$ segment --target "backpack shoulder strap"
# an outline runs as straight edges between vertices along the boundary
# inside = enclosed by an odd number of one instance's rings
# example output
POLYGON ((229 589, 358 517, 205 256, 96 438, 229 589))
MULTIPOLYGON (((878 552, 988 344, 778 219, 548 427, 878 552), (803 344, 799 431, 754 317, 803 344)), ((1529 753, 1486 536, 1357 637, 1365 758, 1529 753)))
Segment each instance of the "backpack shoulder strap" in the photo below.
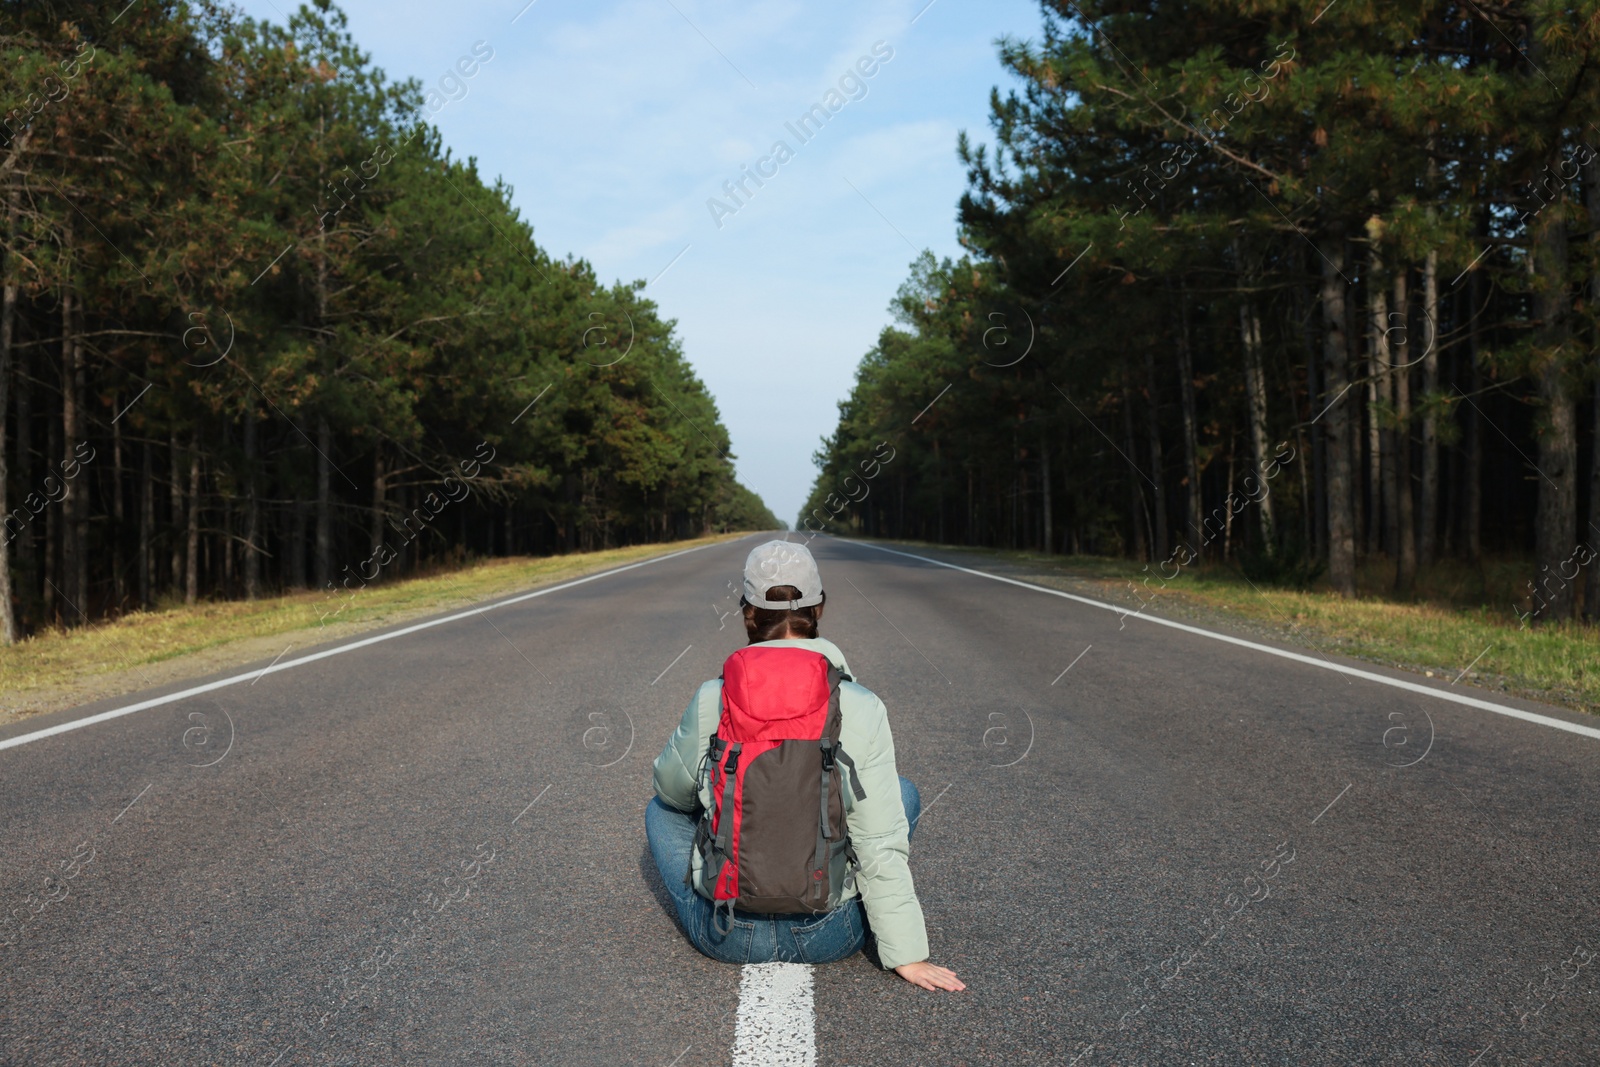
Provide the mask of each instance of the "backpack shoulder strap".
POLYGON ((865 800, 867 795, 860 782, 858 773, 853 760, 842 747, 836 747, 833 754, 834 759, 841 765, 848 769, 851 787, 854 796, 857 801, 865 800))
POLYGON ((857 802, 866 799, 866 793, 860 782, 858 773, 853 760, 837 741, 842 730, 841 683, 853 680, 851 676, 838 668, 829 660, 828 665, 829 699, 830 705, 827 726, 824 733, 824 759, 829 764, 835 761, 848 770, 851 789, 857 802))

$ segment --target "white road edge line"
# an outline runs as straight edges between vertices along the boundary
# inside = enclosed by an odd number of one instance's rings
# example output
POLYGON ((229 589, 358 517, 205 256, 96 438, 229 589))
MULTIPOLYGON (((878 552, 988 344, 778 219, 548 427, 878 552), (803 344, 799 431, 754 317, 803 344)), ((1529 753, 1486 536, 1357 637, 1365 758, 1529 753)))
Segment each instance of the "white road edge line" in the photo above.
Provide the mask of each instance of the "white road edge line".
POLYGON ((811 966, 795 963, 746 964, 742 970, 732 1059, 733 1067, 816 1067, 814 990, 811 966))
POLYGON ((233 676, 46 728, 0 741, 0 750, 16 747, 56 735, 227 687, 249 679, 261 677, 473 616, 485 611, 508 606, 600 579, 730 542, 717 542, 674 552, 528 593, 484 606, 475 607, 456 613, 304 656, 259 670, 233 676))
POLYGON ((1122 607, 1078 595, 857 540, 834 538, 842 543, 902 556, 969 574, 1060 597, 1164 626, 1308 665, 1419 694, 1562 730, 1600 740, 1600 728, 1586 726, 1464 695, 1378 674, 1167 619, 1129 611, 1122 607))

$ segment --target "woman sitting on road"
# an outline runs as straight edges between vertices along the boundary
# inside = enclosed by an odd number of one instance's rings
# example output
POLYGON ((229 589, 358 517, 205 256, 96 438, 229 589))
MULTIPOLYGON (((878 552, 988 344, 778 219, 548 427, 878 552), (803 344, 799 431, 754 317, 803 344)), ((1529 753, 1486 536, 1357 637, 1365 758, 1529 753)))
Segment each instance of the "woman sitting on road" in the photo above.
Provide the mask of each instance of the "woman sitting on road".
POLYGON ((754 548, 746 561, 742 605, 749 645, 729 657, 721 678, 702 684, 654 765, 655 794, 645 813, 649 847, 689 942, 712 959, 740 964, 784 961, 817 964, 841 960, 864 948, 870 933, 882 965, 924 989, 964 990, 954 972, 929 962, 926 929, 908 865, 909 841, 922 808, 917 788, 898 774, 886 709, 877 695, 852 681, 841 650, 816 634, 825 599, 815 561, 804 545, 775 540, 754 548))

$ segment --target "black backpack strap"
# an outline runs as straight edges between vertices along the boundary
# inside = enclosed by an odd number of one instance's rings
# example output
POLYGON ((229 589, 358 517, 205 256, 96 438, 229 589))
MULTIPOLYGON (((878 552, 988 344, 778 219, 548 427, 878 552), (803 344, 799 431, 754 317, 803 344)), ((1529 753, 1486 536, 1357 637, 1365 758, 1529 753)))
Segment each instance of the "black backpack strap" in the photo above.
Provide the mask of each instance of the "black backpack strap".
POLYGON ((822 751, 821 797, 816 859, 813 869, 831 880, 832 861, 837 851, 842 850, 847 860, 845 879, 840 889, 847 893, 854 887, 860 868, 849 834, 848 826, 842 823, 840 837, 836 843, 831 839, 829 823, 829 783, 836 772, 840 774, 842 788, 849 788, 857 802, 867 798, 853 760, 844 750, 838 739, 842 729, 841 684, 853 678, 830 662, 828 666, 829 700, 828 722, 819 743, 822 751), (838 764, 849 770, 849 781, 847 785, 838 764))
POLYGON ((818 741, 821 752, 820 816, 813 871, 820 872, 821 877, 827 877, 831 853, 829 846, 831 839, 829 820, 830 781, 835 769, 836 742, 825 736, 818 741))
POLYGON ((837 757, 843 753, 836 740, 824 736, 818 741, 821 752, 823 831, 827 832, 827 807, 829 779, 835 768, 837 757))
MULTIPOLYGON (((729 744, 714 734, 709 755, 713 765, 720 763, 724 752, 728 753, 727 762, 722 764, 723 786, 720 800, 715 801, 719 819, 718 831, 715 840, 710 842, 711 855, 704 867, 713 894, 723 866, 731 856, 731 840, 733 829, 733 800, 738 764, 743 744, 736 742, 729 744)), ((732 930, 733 916, 733 900, 720 901, 713 899, 712 925, 719 937, 727 937, 732 930)), ((709 839, 709 812, 706 817, 706 838, 709 839)))
POLYGON ((851 889, 859 887, 859 875, 861 871, 861 864, 852 843, 847 836, 844 842, 844 851, 847 861, 847 868, 844 885, 847 892, 851 889))
POLYGON ((841 747, 835 746, 833 755, 837 762, 848 769, 850 782, 853 794, 857 801, 865 800, 867 795, 859 780, 859 776, 853 760, 841 747))
MULTIPOLYGON (((718 822, 716 836, 711 839, 708 827, 702 851, 703 880, 714 900, 715 887, 725 863, 731 858, 734 796, 739 755, 743 744, 735 742, 726 745, 727 761, 723 764, 722 790, 720 799, 716 804, 718 822)), ((708 812, 705 817, 708 822, 711 816, 708 812)))
MULTIPOLYGON (((851 677, 829 661, 827 670, 830 692, 829 722, 835 731, 842 731, 842 716, 840 687, 843 681, 850 681, 851 677)), ((835 760, 849 770, 850 784, 856 801, 865 800, 867 795, 860 783, 858 772, 852 759, 839 744, 836 732, 831 745, 831 754, 825 750, 825 761, 835 760)), ((825 739, 830 731, 825 727, 825 739)))
POLYGON ((728 745, 728 757, 722 768, 722 794, 717 806, 719 819, 715 848, 726 858, 730 853, 733 824, 732 812, 734 804, 734 794, 739 757, 742 750, 742 743, 735 742, 728 745))
POLYGON ((697 770, 695 788, 695 801, 697 809, 696 827, 691 854, 683 880, 683 885, 692 887, 693 853, 698 851, 704 859, 706 845, 710 838, 710 828, 711 812, 701 805, 699 798, 711 766, 715 764, 720 757, 723 743, 715 732, 710 739, 707 751, 702 756, 697 770))

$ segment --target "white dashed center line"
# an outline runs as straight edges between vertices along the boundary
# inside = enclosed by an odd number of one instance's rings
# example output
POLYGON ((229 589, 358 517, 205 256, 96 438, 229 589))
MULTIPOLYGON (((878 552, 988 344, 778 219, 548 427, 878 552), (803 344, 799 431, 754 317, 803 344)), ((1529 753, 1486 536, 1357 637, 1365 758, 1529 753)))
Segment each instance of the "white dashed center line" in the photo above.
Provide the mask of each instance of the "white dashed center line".
POLYGON ((808 965, 791 963, 746 964, 742 973, 732 1060, 734 1067, 816 1067, 815 1018, 812 969, 808 965))

